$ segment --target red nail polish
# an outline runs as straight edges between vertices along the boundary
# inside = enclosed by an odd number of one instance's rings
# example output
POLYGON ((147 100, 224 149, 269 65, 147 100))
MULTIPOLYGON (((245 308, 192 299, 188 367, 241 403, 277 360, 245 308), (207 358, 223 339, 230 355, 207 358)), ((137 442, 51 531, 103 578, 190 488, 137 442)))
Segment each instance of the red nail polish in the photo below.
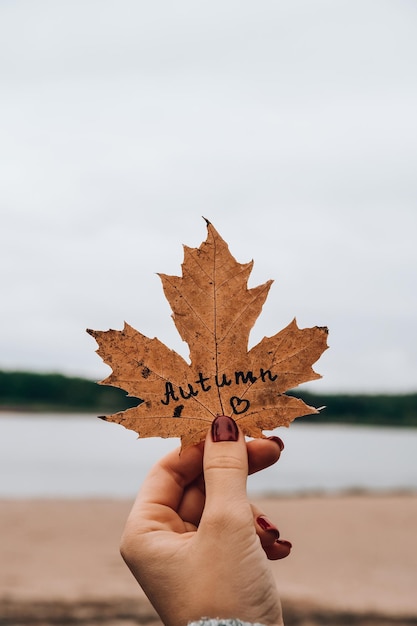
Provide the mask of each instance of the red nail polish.
POLYGON ((280 437, 275 436, 271 436, 267 438, 272 441, 276 442, 280 449, 280 451, 283 451, 285 446, 284 447, 284 443, 280 437))
POLYGON ((256 520, 259 526, 264 530, 269 532, 273 532, 275 535, 276 540, 278 540, 280 536, 279 530, 277 529, 275 525, 272 524, 267 517, 263 516, 259 516, 256 520))
POLYGON ((237 441, 239 436, 238 428, 235 422, 232 418, 228 416, 220 415, 215 418, 212 423, 211 431, 212 437, 213 442, 228 441, 237 441))
POLYGON ((278 543, 282 545, 290 548, 291 550, 292 546, 291 542, 285 540, 277 539, 276 543, 278 543))

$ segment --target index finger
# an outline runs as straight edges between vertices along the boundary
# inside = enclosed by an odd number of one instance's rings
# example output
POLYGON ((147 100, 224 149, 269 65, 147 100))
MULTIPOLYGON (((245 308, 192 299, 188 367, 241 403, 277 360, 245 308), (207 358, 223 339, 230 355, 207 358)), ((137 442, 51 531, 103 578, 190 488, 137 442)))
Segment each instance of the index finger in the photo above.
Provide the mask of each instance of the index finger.
POLYGON ((152 519, 156 521, 167 520, 167 510, 176 513, 180 505, 185 488, 190 484, 201 474, 203 465, 203 443, 186 449, 180 453, 180 447, 169 453, 157 462, 152 468, 145 479, 140 489, 132 509, 131 516, 139 522, 152 519), (165 508, 165 513, 162 512, 161 507, 165 508))

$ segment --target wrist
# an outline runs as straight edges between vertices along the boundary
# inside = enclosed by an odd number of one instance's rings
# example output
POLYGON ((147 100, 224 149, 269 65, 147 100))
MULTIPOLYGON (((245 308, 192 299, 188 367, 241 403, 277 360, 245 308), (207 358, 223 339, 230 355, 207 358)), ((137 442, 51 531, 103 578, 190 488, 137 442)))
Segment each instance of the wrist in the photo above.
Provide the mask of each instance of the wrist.
MULTIPOLYGON (((212 618, 204 617, 197 621, 189 622, 187 626, 265 626, 260 623, 246 622, 239 619, 230 619, 212 618)), ((283 621, 276 625, 279 626, 284 626, 283 621)))
POLYGON ((265 626, 259 623, 246 622, 239 619, 233 619, 209 618, 205 617, 197 621, 189 622, 187 626, 265 626))

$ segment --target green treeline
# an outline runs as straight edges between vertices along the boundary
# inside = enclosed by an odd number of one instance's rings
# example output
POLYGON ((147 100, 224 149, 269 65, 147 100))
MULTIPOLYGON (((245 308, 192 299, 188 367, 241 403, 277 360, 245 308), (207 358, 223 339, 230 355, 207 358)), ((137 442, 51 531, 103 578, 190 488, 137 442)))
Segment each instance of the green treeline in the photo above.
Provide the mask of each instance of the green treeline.
MULTIPOLYGON (((29 372, 12 372, 0 371, 0 409, 28 411, 89 412, 100 414, 107 414, 123 410, 139 403, 137 399, 127 397, 126 393, 118 388, 99 385, 92 381, 81 378, 68 377, 60 374, 44 374, 29 372)), ((298 421, 336 423, 365 424, 396 426, 417 426, 417 393, 400 395, 332 394, 322 394, 294 391, 293 394, 301 398, 308 404, 315 407, 326 406, 319 415, 314 415, 298 418, 298 421)))
POLYGON ((356 424, 364 424, 386 426, 404 426, 413 427, 417 426, 417 393, 397 395, 337 394, 313 394, 304 392, 292 394, 302 398, 309 405, 315 407, 325 407, 320 413, 298 418, 298 421, 356 424))
POLYGON ((138 404, 138 400, 134 398, 128 398, 125 392, 117 388, 99 385, 95 382, 81 378, 69 377, 59 374, 44 374, 29 372, 10 372, 0 371, 0 409, 40 411, 95 412, 110 413, 128 408, 138 404))

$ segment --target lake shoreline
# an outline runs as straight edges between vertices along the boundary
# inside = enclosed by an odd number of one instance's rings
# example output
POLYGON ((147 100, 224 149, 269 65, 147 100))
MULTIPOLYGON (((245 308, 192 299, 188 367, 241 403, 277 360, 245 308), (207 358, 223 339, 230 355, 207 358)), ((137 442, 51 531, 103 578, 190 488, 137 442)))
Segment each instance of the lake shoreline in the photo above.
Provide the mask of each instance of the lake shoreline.
MULTIPOLYGON (((26 415, 5 413, 0 418, 0 498, 76 497, 133 497, 152 465, 163 456, 179 446, 179 439, 141 438, 136 433, 117 424, 106 423, 91 414, 26 415)), ((296 423, 290 429, 282 428, 274 432, 285 442, 285 449, 277 465, 250 476, 248 480, 248 492, 257 496, 263 495, 346 494, 377 492, 382 494, 417 492, 417 476, 415 470, 415 462, 417 447, 417 429, 296 423)))
MULTIPOLYGON (((361 626, 406 626, 417 623, 417 598, 415 592, 417 573, 417 549, 415 545, 415 529, 417 525, 417 495, 364 495, 352 496, 257 498, 256 503, 278 526, 282 536, 293 543, 293 553, 285 560, 270 563, 281 594, 286 626, 357 624, 361 626)), ((73 623, 88 626, 106 622, 116 626, 130 626, 134 624, 160 624, 152 608, 121 559, 118 548, 120 536, 133 499, 0 499, 0 535, 8 540, 0 543, 0 617, 0 624, 15 625, 73 623)))

